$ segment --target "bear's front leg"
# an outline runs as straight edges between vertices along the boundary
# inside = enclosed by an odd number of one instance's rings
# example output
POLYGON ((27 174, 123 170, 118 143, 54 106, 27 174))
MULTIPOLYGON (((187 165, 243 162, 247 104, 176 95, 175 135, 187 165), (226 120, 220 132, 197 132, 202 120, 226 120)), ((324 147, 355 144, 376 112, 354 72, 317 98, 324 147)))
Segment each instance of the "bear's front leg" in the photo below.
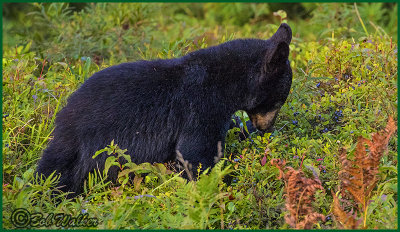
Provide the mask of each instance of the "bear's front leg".
POLYGON ((190 135, 192 136, 185 137, 179 140, 176 151, 176 160, 185 171, 183 176, 190 180, 194 180, 198 173, 198 168, 201 163, 201 171, 203 171, 217 163, 223 155, 222 147, 224 143, 220 140, 216 139, 210 139, 210 137, 206 137, 201 135, 190 135))

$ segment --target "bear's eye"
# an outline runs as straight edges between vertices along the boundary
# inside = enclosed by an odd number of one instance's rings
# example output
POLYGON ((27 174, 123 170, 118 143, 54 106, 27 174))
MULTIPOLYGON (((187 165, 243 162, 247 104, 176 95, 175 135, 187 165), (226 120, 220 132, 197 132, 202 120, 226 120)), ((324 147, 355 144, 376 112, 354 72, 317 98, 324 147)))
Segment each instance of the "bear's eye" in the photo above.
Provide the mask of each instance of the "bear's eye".
POLYGON ((282 108, 280 107, 284 104, 282 102, 278 102, 274 104, 274 108, 276 109, 277 108, 282 108))

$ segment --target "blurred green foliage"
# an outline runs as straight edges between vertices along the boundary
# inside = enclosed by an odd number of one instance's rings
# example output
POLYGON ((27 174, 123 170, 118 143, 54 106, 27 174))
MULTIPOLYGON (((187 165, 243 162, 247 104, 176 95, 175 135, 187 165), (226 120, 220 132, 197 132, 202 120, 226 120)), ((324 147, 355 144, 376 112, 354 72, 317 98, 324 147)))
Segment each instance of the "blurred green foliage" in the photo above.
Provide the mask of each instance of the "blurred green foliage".
MULTIPOLYGON (((310 174, 310 167, 318 174, 327 193, 319 193, 314 207, 321 213, 332 218, 330 190, 338 191, 340 164, 338 157, 339 149, 343 147, 352 155, 358 136, 368 137, 385 126, 388 116, 397 117, 397 3, 356 3, 359 18, 354 4, 343 3, 105 3, 7 3, 3 5, 3 222, 5 228, 14 228, 9 218, 15 208, 26 208, 33 212, 61 212, 75 215, 86 212, 99 219, 99 229, 279 229, 289 228, 285 221, 284 182, 278 179, 279 171, 269 163, 274 158, 286 160, 288 165, 310 174), (149 59, 181 57, 191 51, 207 47, 237 38, 249 37, 267 39, 273 34, 281 22, 290 23, 294 35, 290 48, 290 58, 293 71, 293 85, 288 100, 282 108, 273 133, 261 136, 253 134, 251 138, 240 142, 234 129, 229 132, 226 139, 225 158, 211 170, 201 173, 197 182, 188 182, 162 165, 124 163, 119 176, 119 186, 106 181, 107 172, 92 172, 85 184, 85 194, 69 201, 62 194, 52 198, 58 177, 53 175, 45 180, 34 180, 34 171, 41 152, 50 140, 56 113, 64 106, 69 95, 94 73, 104 68, 121 62, 149 59), (128 177, 131 172, 136 173, 133 180, 128 177)), ((368 214, 368 228, 396 229, 397 207, 397 136, 390 140, 387 155, 382 157, 378 184, 374 192, 368 214)), ((121 167, 119 158, 129 159, 125 151, 115 143, 100 151, 110 153, 107 168, 121 167)), ((332 219, 316 224, 315 228, 330 229, 338 228, 332 219)), ((244 120, 249 119, 244 112, 236 112, 244 120)))
MULTIPOLYGON (((93 57, 97 64, 105 59, 119 62, 144 58, 140 51, 150 49, 158 52, 164 48, 167 42, 178 36, 184 41, 191 41, 197 43, 204 39, 207 45, 214 45, 220 43, 217 39, 221 34, 239 37, 248 37, 267 38, 273 33, 275 28, 268 25, 279 23, 282 19, 272 13, 280 9, 284 10, 293 27, 293 31, 296 38, 302 41, 313 41, 329 37, 334 33, 336 38, 357 38, 364 34, 362 26, 356 16, 354 6, 348 3, 333 3, 329 4, 309 3, 232 3, 228 4, 216 3, 152 3, 148 4, 138 3, 133 4, 125 3, 108 4, 104 3, 62 3, 58 4, 46 3, 8 3, 4 5, 4 22, 3 27, 5 48, 24 45, 32 41, 32 51, 36 52, 43 58, 60 60, 64 58, 71 59, 77 59, 83 57, 93 57)), ((359 3, 358 8, 368 31, 380 35, 387 32, 397 41, 397 6, 393 3, 359 3)), ((196 49, 196 44, 179 44, 190 48, 196 49)))

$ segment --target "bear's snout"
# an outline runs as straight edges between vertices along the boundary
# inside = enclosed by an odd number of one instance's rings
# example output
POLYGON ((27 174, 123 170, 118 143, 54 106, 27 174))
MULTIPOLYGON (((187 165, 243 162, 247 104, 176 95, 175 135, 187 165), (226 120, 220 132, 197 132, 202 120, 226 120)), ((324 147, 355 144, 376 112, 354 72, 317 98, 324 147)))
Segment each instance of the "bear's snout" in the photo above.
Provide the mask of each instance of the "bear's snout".
POLYGON ((271 132, 273 124, 274 124, 277 114, 278 116, 279 109, 275 109, 275 110, 265 113, 258 113, 253 115, 249 115, 250 119, 251 120, 254 127, 263 132, 271 132))

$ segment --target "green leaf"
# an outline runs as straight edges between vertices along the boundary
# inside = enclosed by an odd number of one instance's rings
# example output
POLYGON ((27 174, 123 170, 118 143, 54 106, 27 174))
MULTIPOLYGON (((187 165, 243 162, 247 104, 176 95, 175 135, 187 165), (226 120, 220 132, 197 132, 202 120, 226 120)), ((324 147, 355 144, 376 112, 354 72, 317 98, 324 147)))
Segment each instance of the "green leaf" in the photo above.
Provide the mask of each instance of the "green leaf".
POLYGON ((103 149, 102 149, 98 151, 94 152, 96 153, 92 156, 92 159, 94 159, 100 154, 108 150, 109 149, 105 148, 103 149))
POLYGON ((106 160, 105 162, 104 173, 106 175, 108 174, 109 168, 113 166, 118 166, 119 168, 119 162, 117 162, 117 158, 114 156, 109 156, 106 160))
POLYGON ((229 202, 227 205, 227 207, 230 212, 234 212, 236 208, 234 203, 233 202, 229 202))

